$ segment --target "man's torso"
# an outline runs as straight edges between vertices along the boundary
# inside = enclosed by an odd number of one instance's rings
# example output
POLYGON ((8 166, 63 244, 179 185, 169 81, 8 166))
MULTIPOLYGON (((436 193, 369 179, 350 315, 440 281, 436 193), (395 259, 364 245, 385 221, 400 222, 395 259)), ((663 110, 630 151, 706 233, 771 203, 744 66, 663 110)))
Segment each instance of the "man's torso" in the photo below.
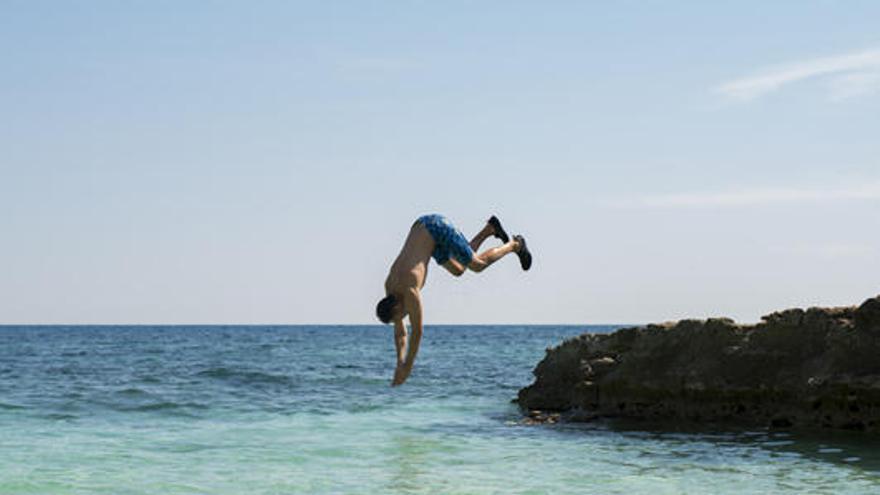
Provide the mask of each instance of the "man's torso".
POLYGON ((424 286, 427 274, 427 266, 435 246, 435 241, 429 232, 422 224, 417 222, 413 225, 399 254, 393 263, 385 283, 386 293, 397 293, 405 289, 414 288, 420 289, 424 286))

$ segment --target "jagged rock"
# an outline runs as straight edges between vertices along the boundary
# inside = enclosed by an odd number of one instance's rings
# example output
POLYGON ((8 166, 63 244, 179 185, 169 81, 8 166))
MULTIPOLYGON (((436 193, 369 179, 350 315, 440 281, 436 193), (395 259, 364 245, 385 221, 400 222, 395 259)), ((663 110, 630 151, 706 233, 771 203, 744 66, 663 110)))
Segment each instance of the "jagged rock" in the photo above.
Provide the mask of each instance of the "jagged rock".
POLYGON ((610 334, 582 334, 550 349, 534 371, 536 381, 519 392, 517 401, 524 410, 541 410, 543 415, 558 413, 570 420, 590 420, 602 417, 614 417, 755 423, 774 427, 811 426, 880 431, 880 296, 868 300, 859 307, 792 309, 768 314, 757 325, 738 325, 729 319, 689 320, 621 329, 610 334))
POLYGON ((880 333, 880 297, 866 300, 855 312, 855 318, 856 324, 865 329, 878 333, 880 333))

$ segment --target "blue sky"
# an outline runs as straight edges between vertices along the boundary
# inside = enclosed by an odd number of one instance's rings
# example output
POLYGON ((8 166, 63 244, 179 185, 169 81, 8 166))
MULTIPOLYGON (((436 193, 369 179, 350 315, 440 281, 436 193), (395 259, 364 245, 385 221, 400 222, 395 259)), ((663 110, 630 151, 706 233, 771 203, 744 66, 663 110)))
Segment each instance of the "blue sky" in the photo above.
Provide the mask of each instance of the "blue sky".
POLYGON ((0 176, 0 323, 371 323, 385 274, 414 218, 425 212, 443 212, 470 235, 494 212, 512 232, 525 234, 536 255, 535 267, 524 275, 513 257, 480 274, 454 279, 432 265, 424 295, 428 323, 584 323, 635 322, 726 315, 750 322, 775 309, 791 306, 854 304, 880 292, 880 5, 876 2, 583 2, 82 2, 0 2, 0 176))

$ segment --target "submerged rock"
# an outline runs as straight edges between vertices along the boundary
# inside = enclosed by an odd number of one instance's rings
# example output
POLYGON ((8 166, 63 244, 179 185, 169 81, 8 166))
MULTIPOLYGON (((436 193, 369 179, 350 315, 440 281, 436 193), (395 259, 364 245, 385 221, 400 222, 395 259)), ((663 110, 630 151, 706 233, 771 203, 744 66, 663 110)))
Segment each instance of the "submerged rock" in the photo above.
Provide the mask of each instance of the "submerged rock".
POLYGON ((772 313, 754 325, 738 325, 729 319, 688 320, 621 329, 609 334, 582 334, 550 349, 534 370, 535 382, 520 391, 517 400, 522 410, 562 413, 568 420, 589 420, 605 417, 739 422, 777 427, 812 426, 873 431, 880 431, 880 295, 857 307, 793 309, 772 313))

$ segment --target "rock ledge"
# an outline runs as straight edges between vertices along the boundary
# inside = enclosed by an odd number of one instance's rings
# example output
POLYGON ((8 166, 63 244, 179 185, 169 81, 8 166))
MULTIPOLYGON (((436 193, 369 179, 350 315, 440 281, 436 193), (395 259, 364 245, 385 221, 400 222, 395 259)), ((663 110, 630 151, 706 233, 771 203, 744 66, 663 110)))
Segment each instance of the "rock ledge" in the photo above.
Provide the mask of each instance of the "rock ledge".
POLYGON ((621 329, 609 334, 584 334, 550 349, 534 371, 536 382, 519 391, 517 402, 524 411, 541 410, 543 416, 579 421, 601 418, 633 418, 746 423, 778 427, 801 426, 880 431, 880 295, 856 307, 793 309, 768 314, 757 325, 738 325, 729 319, 688 320, 621 329))

